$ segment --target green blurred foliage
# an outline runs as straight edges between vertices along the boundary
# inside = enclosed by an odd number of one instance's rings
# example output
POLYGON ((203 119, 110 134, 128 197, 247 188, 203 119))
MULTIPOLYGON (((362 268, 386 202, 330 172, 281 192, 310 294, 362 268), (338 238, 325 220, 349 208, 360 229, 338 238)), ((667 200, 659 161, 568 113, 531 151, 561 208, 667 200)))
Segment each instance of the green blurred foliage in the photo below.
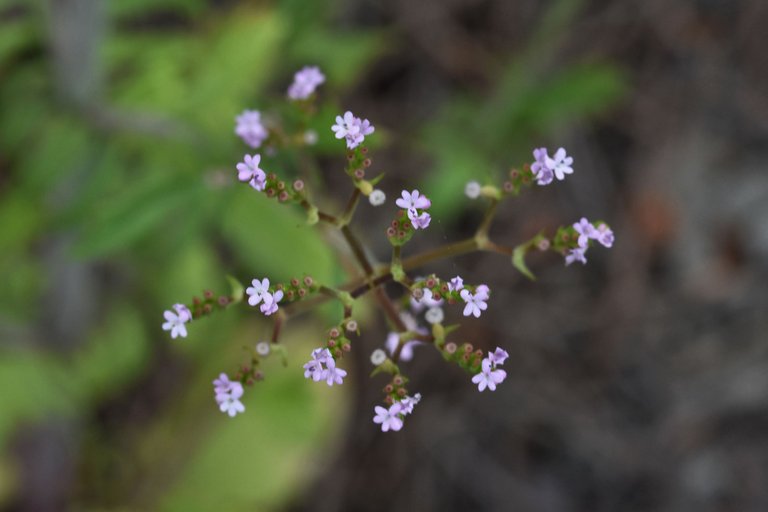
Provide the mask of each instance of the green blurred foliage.
MULTIPOLYGON (((246 108, 266 109, 283 95, 293 71, 301 65, 320 64, 328 76, 331 96, 354 82, 385 45, 380 33, 330 30, 323 22, 334 12, 332 2, 244 2, 223 9, 203 0, 112 0, 105 5, 110 27, 100 50, 100 64, 106 80, 95 108, 84 112, 63 103, 52 74, 45 4, 3 1, 0 8, 12 12, 0 31, 0 163, 10 169, 0 189, 0 271, 7 282, 0 297, 0 323, 31 327, 20 331, 33 336, 50 278, 38 254, 52 236, 73 236, 71 258, 101 263, 131 278, 103 300, 103 319, 89 329, 87 339, 70 355, 56 355, 38 343, 35 349, 22 340, 5 340, 0 347, 0 385, 13 390, 24 381, 25 393, 5 393, 0 400, 0 445, 5 445, 19 426, 52 417, 89 418, 91 412, 145 378, 159 344, 171 343, 160 329, 162 310, 207 288, 227 292, 226 273, 232 273, 242 281, 265 274, 277 279, 306 271, 319 279, 338 279, 340 271, 317 231, 305 227, 304 216, 234 185, 232 168, 249 149, 234 134, 234 117, 246 108), (176 19, 170 29, 161 20, 176 19)), ((269 324, 246 322, 235 312, 195 323, 188 339, 171 346, 195 370, 168 410, 142 421, 142 434, 131 437, 129 424, 124 429, 134 468, 122 468, 124 478, 150 490, 132 497, 126 481, 108 481, 116 461, 125 458, 95 432, 85 438, 84 476, 102 490, 89 493, 105 503, 177 510, 206 510, 225 502, 229 511, 275 505, 300 484, 303 461, 329 434, 329 416, 342 414, 338 391, 332 397, 318 386, 306 386, 300 372, 287 372, 277 364, 268 365, 268 380, 245 395, 249 413, 234 421, 217 413, 211 394, 211 378, 243 360, 243 348, 268 333, 269 324), (156 484, 137 474, 137 468, 148 471, 156 484), (161 460, 181 461, 181 467, 170 467, 161 460), (201 422, 207 426, 178 436, 201 422)), ((0 458, 3 498, 12 495, 13 475, 6 459, 0 458)), ((264 166, 287 166, 281 172, 297 176, 296 162, 278 155, 264 166)), ((290 354, 310 352, 306 334, 290 354)))

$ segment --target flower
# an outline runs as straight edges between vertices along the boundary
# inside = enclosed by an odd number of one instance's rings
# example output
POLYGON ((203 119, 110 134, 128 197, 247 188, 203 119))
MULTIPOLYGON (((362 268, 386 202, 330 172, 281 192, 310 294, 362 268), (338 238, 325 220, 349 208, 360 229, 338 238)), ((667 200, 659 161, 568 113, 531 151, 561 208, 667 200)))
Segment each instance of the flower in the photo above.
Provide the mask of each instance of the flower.
POLYGON ((413 396, 406 396, 399 402, 401 406, 401 412, 404 416, 412 413, 414 408, 420 401, 422 397, 421 393, 417 393, 413 396))
POLYGON ((546 156, 545 160, 547 167, 553 171, 557 180, 564 180, 566 174, 573 174, 573 169, 571 166, 574 158, 566 156, 566 152, 564 148, 560 147, 556 152, 553 158, 546 156))
POLYGON ((489 353, 487 357, 493 365, 502 365, 509 356, 508 352, 498 346, 493 353, 489 353))
POLYGON ((566 267, 576 261, 580 262, 585 265, 587 261, 585 256, 586 248, 579 247, 570 250, 568 254, 565 257, 565 261, 566 267))
POLYGON ((597 232, 592 224, 584 217, 582 217, 579 222, 573 224, 573 227, 579 235, 578 239, 578 243, 579 247, 587 249, 588 245, 588 239, 594 239, 597 232))
POLYGON ((332 357, 327 359, 326 364, 325 376, 326 382, 328 386, 333 386, 334 383, 339 385, 343 383, 343 378, 348 374, 345 370, 336 367, 336 362, 332 357))
POLYGON ((268 132, 261 121, 261 115, 259 111, 244 110, 240 115, 236 117, 236 122, 235 133, 248 145, 254 148, 258 148, 268 136, 268 132))
POLYGON ((307 99, 310 95, 314 93, 315 89, 325 81, 325 77, 318 67, 314 66, 306 66, 294 74, 294 82, 288 87, 288 97, 293 100, 300 100, 307 99))
POLYGON ((593 238, 595 239, 605 247, 608 248, 612 247, 614 240, 614 235, 612 230, 605 224, 601 223, 594 232, 593 238))
MULTIPOLYGON (((400 353, 400 360, 406 362, 413 359, 413 347, 421 342, 415 340, 411 340, 404 343, 400 353)), ((390 353, 390 354, 394 354, 400 339, 399 334, 394 332, 390 332, 385 342, 385 346, 390 353)))
POLYGON ((343 383, 343 378, 348 374, 345 370, 336 367, 336 362, 330 352, 327 348, 318 348, 312 351, 312 359, 303 366, 305 370, 304 374, 305 378, 312 378, 316 383, 323 379, 330 386, 343 383))
POLYGON ((269 343, 265 341, 260 341, 262 342, 257 343, 255 349, 257 354, 263 357, 265 357, 269 355, 271 351, 271 348, 269 343))
POLYGON ((375 411, 376 415, 373 419, 374 423, 381 424, 381 428, 384 433, 390 430, 399 431, 403 425, 403 421, 400 417, 402 410, 400 403, 395 403, 387 409, 380 406, 375 406, 375 411))
POLYGON ((375 349, 370 356, 370 360, 373 365, 378 366, 382 364, 387 358, 385 351, 381 349, 375 349))
POLYGON ((386 197, 385 193, 379 189, 374 189, 369 196, 369 201, 371 205, 375 206, 379 206, 385 203, 386 197))
POLYGON ((231 382, 229 390, 225 392, 216 392, 215 399, 219 405, 221 412, 227 413, 230 417, 234 417, 236 415, 245 411, 245 407, 239 400, 243 393, 243 387, 241 383, 237 382, 231 382))
POLYGON ((448 286, 449 290, 452 291, 460 291, 463 287, 463 280, 460 276, 456 276, 449 281, 448 286))
POLYGON ((278 290, 273 294, 266 292, 262 294, 263 302, 260 307, 260 311, 267 316, 271 315, 276 312, 277 312, 278 308, 277 303, 283 298, 284 294, 283 290, 278 290))
POLYGON ((412 208, 408 210, 408 216, 415 230, 416 229, 426 229, 429 225, 431 221, 431 217, 428 213, 422 212, 419 216, 416 209, 412 208))
POLYGON ((465 194, 468 198, 472 199, 476 199, 480 196, 481 188, 480 184, 475 181, 471 181, 466 184, 465 189, 465 194))
POLYGON ((175 311, 166 310, 164 313, 164 317, 166 321, 162 325, 162 329, 166 331, 171 331, 171 337, 174 339, 179 336, 183 337, 187 337, 186 323, 192 320, 192 314, 186 306, 182 304, 176 304, 172 307, 175 311))
POLYGON ((252 286, 246 289, 246 293, 249 297, 248 301, 249 305, 254 306, 258 305, 264 298, 264 294, 269 294, 269 290, 270 282, 268 278, 265 278, 261 281, 254 279, 252 281, 252 286))
POLYGON ((552 182, 554 175, 552 169, 547 165, 546 160, 548 158, 547 149, 543 147, 541 148, 537 148, 533 150, 534 162, 531 166, 531 170, 537 180, 537 184, 543 186, 552 182))
POLYGON ((425 320, 431 324, 437 324, 442 322, 444 318, 444 313, 441 307, 432 307, 425 313, 425 320))
POLYGON ((331 127, 337 139, 346 139, 347 147, 353 149, 362 143, 365 137, 375 131, 374 127, 367 119, 363 120, 353 115, 351 111, 347 111, 343 116, 336 116, 336 124, 331 127))
POLYGON ((243 182, 249 182, 249 185, 258 191, 263 191, 266 186, 266 174, 259 166, 261 155, 257 154, 252 156, 246 154, 244 157, 243 162, 237 164, 236 166, 238 173, 238 179, 243 182))
POLYGON ((499 369, 495 369, 495 366, 490 359, 487 358, 482 361, 482 367, 481 372, 472 377, 472 382, 478 385, 478 390, 481 392, 487 388, 494 392, 497 385, 504 381, 506 377, 506 371, 499 369))
POLYGON ((431 205, 431 201, 425 196, 420 194, 418 190, 415 189, 410 193, 404 189, 401 193, 401 198, 396 200, 396 205, 401 208, 406 210, 415 209, 428 209, 431 205))
POLYGON ((225 373, 221 373, 218 378, 213 381, 215 395, 225 393, 229 393, 232 388, 232 383, 229 378, 225 373))
POLYGON ((325 372, 323 365, 329 360, 333 358, 330 352, 327 348, 317 348, 311 353, 312 359, 302 367, 305 369, 304 374, 305 378, 311 378, 316 382, 325 378, 324 372, 325 372))
POLYGON ((488 287, 484 285, 479 285, 474 294, 470 293, 467 289, 462 289, 460 293, 461 298, 465 301, 466 305, 463 311, 463 316, 468 316, 472 315, 479 319, 482 310, 483 311, 487 309, 487 301, 489 297, 488 293, 489 291, 488 287))
POLYGON ((443 304, 444 300, 437 295, 428 288, 422 288, 422 295, 420 299, 417 299, 412 296, 411 299, 411 305, 414 310, 418 313, 424 306, 429 307, 437 307, 443 304))

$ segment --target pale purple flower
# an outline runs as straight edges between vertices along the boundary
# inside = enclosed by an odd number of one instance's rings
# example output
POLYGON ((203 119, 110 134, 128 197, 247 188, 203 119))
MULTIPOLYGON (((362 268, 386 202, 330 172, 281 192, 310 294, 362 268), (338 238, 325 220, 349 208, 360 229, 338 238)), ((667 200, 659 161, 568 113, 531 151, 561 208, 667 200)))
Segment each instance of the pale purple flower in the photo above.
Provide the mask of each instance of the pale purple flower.
MULTIPOLYGON (((413 347, 421 343, 416 340, 410 340, 405 342, 400 353, 400 360, 406 362, 412 360, 414 355, 413 347)), ((392 332, 388 334, 385 344, 385 346, 390 353, 393 355, 399 343, 399 333, 392 332)))
POLYGON ((588 239, 594 239, 597 232, 593 225, 584 217, 582 217, 579 222, 573 224, 573 227, 579 235, 578 240, 578 244, 580 248, 588 248, 588 239))
POLYGON ((221 412, 227 413, 230 417, 234 417, 236 415, 245 411, 245 408, 239 399, 243 396, 243 387, 241 383, 237 382, 231 382, 229 390, 226 392, 221 392, 216 394, 215 398, 220 407, 221 412))
POLYGON ((316 382, 325 380, 330 387, 335 383, 342 384, 342 379, 348 373, 344 370, 336 367, 336 363, 330 351, 326 348, 318 348, 312 351, 312 359, 303 366, 305 370, 304 374, 305 378, 311 378, 316 382))
POLYGON ((396 205, 401 208, 406 210, 415 209, 428 209, 431 205, 431 201, 425 196, 420 194, 419 190, 415 189, 410 193, 406 190, 401 191, 401 198, 396 200, 396 205))
POLYGON ((229 393, 232 388, 232 381, 230 381, 226 373, 221 373, 219 377, 213 381, 215 395, 229 393))
POLYGON ((490 289, 487 285, 483 284, 481 284, 476 287, 475 292, 475 297, 480 297, 484 300, 488 300, 488 299, 490 295, 490 289))
POLYGON ((264 140, 268 137, 268 133, 261 121, 261 115, 259 111, 244 110, 240 115, 236 117, 236 122, 235 133, 248 145, 254 148, 260 147, 264 140))
POLYGON ((605 224, 600 224, 595 231, 593 238, 595 239, 605 247, 608 248, 612 247, 614 240, 614 235, 612 230, 605 224))
POLYGON ((483 311, 487 309, 487 303, 488 297, 487 287, 484 289, 480 289, 479 286, 474 295, 466 289, 462 289, 460 293, 461 298, 465 301, 466 305, 463 311, 463 316, 468 316, 472 315, 479 319, 482 310, 483 311))
POLYGON ((500 365, 504 363, 509 356, 508 352, 498 346, 493 353, 488 353, 487 359, 491 362, 493 366, 500 365))
POLYGON ((449 281, 448 286, 449 290, 452 291, 459 291, 464 288, 463 287, 463 280, 460 276, 456 276, 449 281))
POLYGON ((543 147, 532 150, 535 161, 531 164, 531 170, 539 185, 546 185, 552 182, 554 178, 553 170, 547 165, 546 160, 548 158, 547 149, 543 147))
POLYGON ((185 337, 187 336, 187 330, 185 324, 191 321, 192 317, 191 313, 185 305, 181 304, 176 304, 172 307, 176 312, 168 310, 164 311, 164 317, 166 321, 162 325, 162 329, 165 331, 170 331, 173 339, 177 338, 178 336, 185 337))
MULTIPOLYGON (((320 349, 320 348, 313 351, 311 360, 303 365, 305 378, 311 378, 316 382, 324 379, 324 370, 323 363, 325 362, 325 358, 319 357, 319 353, 323 353, 327 352, 327 349, 320 349)), ((329 351, 328 354, 330 356, 329 351)))
POLYGON ((269 293, 270 282, 268 278, 264 278, 264 279, 260 281, 257 279, 252 279, 252 286, 246 289, 246 293, 249 297, 248 301, 249 305, 254 306, 258 305, 263 299, 265 294, 269 293))
POLYGON ((267 316, 274 314, 278 309, 278 304, 284 295, 283 290, 278 290, 273 294, 266 292, 262 295, 263 302, 260 307, 260 311, 267 316))
POLYGON ((415 230, 416 229, 426 229, 429 225, 431 221, 431 216, 426 212, 422 212, 421 214, 417 214, 417 210, 413 208, 408 209, 408 216, 415 230))
POLYGON ((261 155, 257 154, 252 156, 245 154, 243 162, 237 164, 238 177, 239 181, 246 182, 257 191, 263 191, 266 186, 266 174, 259 166, 261 155))
POLYGON ((294 82, 288 87, 288 95, 290 99, 297 100, 307 99, 316 89, 320 85, 325 82, 325 77, 318 67, 314 66, 306 66, 294 74, 294 82))
POLYGON ((414 409, 415 405, 419 403, 422 397, 420 393, 417 393, 413 396, 406 396, 399 402, 401 406, 401 412, 404 416, 412 413, 414 409))
POLYGON ((579 247, 571 249, 565 257, 565 262, 566 266, 567 266, 577 261, 583 264, 588 263, 585 256, 586 248, 579 247))
POLYGON ((345 138, 348 149, 353 149, 359 145, 364 141, 365 136, 369 135, 375 131, 374 127, 367 119, 363 120, 354 116, 349 110, 342 116, 336 116, 336 124, 331 127, 337 139, 345 138))
POLYGON ((384 433, 390 430, 399 431, 403 425, 403 421, 400 416, 402 407, 399 403, 395 403, 387 409, 380 406, 375 406, 375 411, 376 415, 373 419, 374 423, 381 424, 381 428, 384 433))
POLYGON ((339 385, 343 383, 343 378, 348 374, 345 370, 336 367, 336 362, 332 357, 326 359, 326 368, 325 372, 324 377, 328 386, 333 386, 334 383, 339 385))
POLYGON ((572 166, 573 162, 573 158, 566 155, 565 149, 561 147, 556 151, 555 156, 551 158, 548 156, 545 157, 545 161, 548 168, 552 170, 558 180, 564 180, 566 174, 572 174, 573 170, 572 166))
POLYGON ((478 390, 481 392, 487 388, 491 391, 495 391, 497 385, 503 382, 506 377, 506 372, 500 369, 496 369, 492 366, 492 362, 488 359, 484 359, 482 362, 481 372, 477 374, 472 378, 472 382, 478 385, 478 390))

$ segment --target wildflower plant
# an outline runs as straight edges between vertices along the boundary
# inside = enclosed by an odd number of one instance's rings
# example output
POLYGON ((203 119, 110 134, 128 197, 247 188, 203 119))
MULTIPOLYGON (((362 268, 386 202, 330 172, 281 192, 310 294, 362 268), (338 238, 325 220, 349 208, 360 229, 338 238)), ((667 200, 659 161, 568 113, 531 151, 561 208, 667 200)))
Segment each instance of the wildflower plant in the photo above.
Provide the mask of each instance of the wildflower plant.
MULTIPOLYGON (((500 347, 488 352, 466 340, 453 339, 459 324, 445 324, 447 308, 478 319, 493 305, 490 285, 466 282, 463 276, 413 276, 413 271, 438 260, 479 251, 492 252, 509 258, 514 267, 530 279, 535 279, 524 260, 531 251, 553 251, 563 257, 566 266, 575 262, 586 263, 586 252, 595 243, 610 248, 615 236, 605 221, 591 222, 585 218, 560 227, 548 236, 544 230, 531 239, 510 247, 491 240, 489 232, 499 205, 533 187, 553 185, 574 173, 574 158, 560 147, 550 156, 547 148, 534 148, 531 161, 509 171, 507 178, 497 183, 467 182, 464 195, 485 204, 485 213, 473 236, 405 257, 403 251, 412 238, 431 226, 429 192, 416 189, 397 191, 380 186, 384 174, 368 177, 374 163, 365 142, 377 132, 372 122, 348 111, 338 115, 329 129, 339 141, 339 152, 345 151, 345 171, 350 181, 350 195, 342 212, 332 213, 319 209, 302 179, 287 180, 279 168, 271 168, 263 161, 261 153, 245 154, 233 168, 233 175, 253 192, 306 212, 308 225, 324 224, 338 231, 363 275, 344 284, 322 283, 306 274, 278 283, 263 275, 248 276, 250 287, 230 276, 231 294, 216 297, 210 291, 186 304, 177 303, 164 313, 163 330, 170 331, 171 338, 186 337, 189 325, 215 312, 241 305, 273 321, 271 341, 259 341, 249 352, 249 361, 230 375, 222 373, 213 382, 215 400, 222 412, 232 417, 246 410, 241 401, 245 388, 265 378, 260 364, 263 359, 279 354, 287 365, 286 350, 279 342, 282 327, 289 318, 329 300, 338 301, 344 310, 337 323, 318 336, 319 343, 303 366, 305 379, 330 386, 343 385, 347 376, 342 362, 362 334, 355 316, 358 300, 370 295, 387 319, 391 331, 369 358, 374 368, 370 376, 389 375, 383 389, 382 403, 373 405, 373 422, 385 432, 400 431, 422 397, 419 393, 410 394, 404 366, 420 350, 437 350, 445 361, 462 369, 479 391, 495 391, 508 375, 501 367, 510 355, 500 347), (391 223, 380 228, 392 247, 389 264, 377 265, 368 257, 371 253, 352 228, 361 197, 367 197, 370 205, 392 209, 391 223), (391 297, 383 287, 394 281, 402 291, 400 297, 391 297)), ((313 144, 318 136, 305 128, 317 110, 318 88, 326 79, 318 67, 306 67, 297 72, 286 94, 290 108, 296 109, 300 123, 283 122, 275 115, 247 109, 235 118, 235 131, 251 153, 254 148, 268 155, 313 144)))

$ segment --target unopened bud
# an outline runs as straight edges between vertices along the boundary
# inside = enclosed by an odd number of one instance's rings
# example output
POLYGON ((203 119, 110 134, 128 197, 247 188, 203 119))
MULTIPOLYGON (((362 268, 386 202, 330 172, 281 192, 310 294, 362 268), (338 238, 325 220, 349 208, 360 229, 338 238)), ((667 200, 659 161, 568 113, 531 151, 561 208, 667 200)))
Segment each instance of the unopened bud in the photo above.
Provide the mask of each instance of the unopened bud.
POLYGON ((204 297, 207 299, 209 299, 213 297, 213 292, 209 290, 205 290, 203 293, 204 297))
POLYGON ((372 163, 372 161, 370 158, 366 158, 363 162, 364 167, 370 167, 372 163))
POLYGON ((203 312, 206 314, 210 314, 212 311, 212 306, 209 304, 205 304, 203 307, 203 312))
POLYGON ((453 342, 447 342, 445 346, 445 351, 450 354, 454 354, 455 353, 457 349, 457 345, 453 342))
POLYGON ((384 393, 386 393, 388 394, 393 392, 394 388, 392 385, 393 384, 387 384, 383 389, 384 393))
POLYGON ((402 376, 398 375, 396 375, 393 379, 393 381, 392 381, 395 386, 400 386, 403 384, 403 380, 402 376))
POLYGON ((474 349, 473 345, 470 343, 465 343, 462 347, 465 353, 471 353, 474 349))
POLYGON ((298 287, 299 285, 299 280, 296 278, 292 278, 290 282, 293 287, 298 287))
POLYGON ((343 345, 342 343, 341 349, 345 352, 350 352, 351 350, 351 344, 349 343, 344 343, 343 345))
POLYGON ((362 169, 356 169, 354 172, 354 177, 359 180, 364 178, 365 174, 365 171, 362 169))
POLYGON ((335 327, 329 330, 329 334, 331 338, 338 338, 338 337, 340 334, 339 330, 335 327))
POLYGON ((300 298, 303 298, 306 294, 307 293, 305 289, 303 288, 299 288, 297 292, 300 298))
POLYGON ((257 381, 261 381, 264 379, 264 375, 262 371, 258 370, 254 372, 254 379, 257 381))
POLYGON ((405 388, 399 388, 396 393, 399 397, 403 397, 406 395, 407 391, 405 388))
POLYGON ((356 332, 358 328, 358 324, 355 320, 351 320, 347 322, 346 326, 346 330, 349 332, 356 332))
POLYGON ((280 202, 284 202, 288 200, 289 196, 288 192, 283 190, 280 194, 279 193, 278 199, 280 202))
POLYGON ((310 276, 305 276, 303 280, 304 284, 308 287, 312 286, 314 282, 312 277, 310 276))
POLYGON ((543 238, 537 243, 537 247, 540 251, 544 251, 548 250, 550 246, 550 242, 548 238, 543 238))
POLYGON ((302 191, 304 187, 304 183, 302 180, 298 179, 294 181, 293 186, 294 190, 298 191, 302 191))

